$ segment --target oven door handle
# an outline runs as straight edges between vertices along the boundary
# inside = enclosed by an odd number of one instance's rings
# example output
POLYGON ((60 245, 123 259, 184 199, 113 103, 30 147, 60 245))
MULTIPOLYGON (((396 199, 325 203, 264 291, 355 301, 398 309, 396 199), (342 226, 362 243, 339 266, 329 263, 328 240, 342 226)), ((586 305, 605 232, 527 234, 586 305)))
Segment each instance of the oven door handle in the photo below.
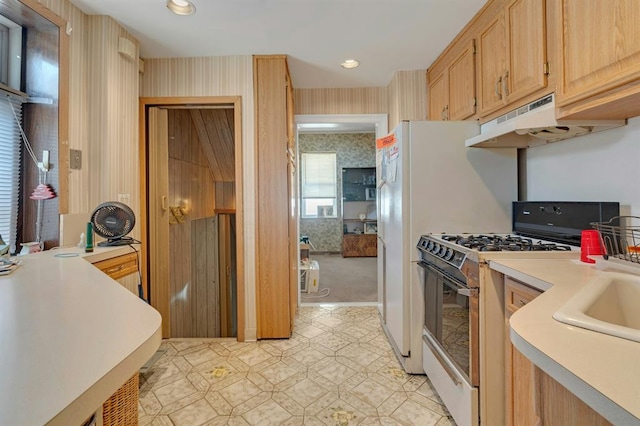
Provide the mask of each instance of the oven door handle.
POLYGON ((433 344, 427 337, 428 336, 423 335, 422 338, 423 342, 425 343, 439 363, 448 375, 452 381, 456 386, 461 385, 462 381, 458 376, 454 370, 444 358, 442 355, 433 344))
POLYGON ((462 288, 458 289, 458 294, 462 295, 463 296, 471 298, 478 297, 478 288, 462 288))

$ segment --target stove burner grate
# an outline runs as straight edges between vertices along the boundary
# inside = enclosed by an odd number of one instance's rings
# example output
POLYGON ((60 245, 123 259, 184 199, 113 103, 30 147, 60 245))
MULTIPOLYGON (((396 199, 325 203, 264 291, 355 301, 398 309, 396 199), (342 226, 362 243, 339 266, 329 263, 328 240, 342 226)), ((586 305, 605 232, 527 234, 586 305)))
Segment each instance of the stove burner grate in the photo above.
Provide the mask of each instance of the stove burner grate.
POLYGON ((441 238, 446 241, 452 242, 463 247, 480 251, 570 251, 571 247, 566 245, 539 241, 535 242, 530 238, 513 235, 500 236, 498 235, 484 235, 467 235, 463 236, 457 235, 443 235, 441 238))

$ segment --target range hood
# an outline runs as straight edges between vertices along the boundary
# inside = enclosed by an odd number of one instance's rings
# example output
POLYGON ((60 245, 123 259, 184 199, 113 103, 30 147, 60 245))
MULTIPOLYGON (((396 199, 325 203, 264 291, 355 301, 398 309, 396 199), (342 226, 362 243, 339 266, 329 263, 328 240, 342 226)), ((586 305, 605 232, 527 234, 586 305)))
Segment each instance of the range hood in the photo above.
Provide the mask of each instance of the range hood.
POLYGON ((559 120, 555 118, 556 111, 554 94, 550 94, 542 98, 521 107, 480 126, 480 134, 465 141, 466 147, 509 147, 524 148, 544 144, 626 125, 626 120, 559 120))

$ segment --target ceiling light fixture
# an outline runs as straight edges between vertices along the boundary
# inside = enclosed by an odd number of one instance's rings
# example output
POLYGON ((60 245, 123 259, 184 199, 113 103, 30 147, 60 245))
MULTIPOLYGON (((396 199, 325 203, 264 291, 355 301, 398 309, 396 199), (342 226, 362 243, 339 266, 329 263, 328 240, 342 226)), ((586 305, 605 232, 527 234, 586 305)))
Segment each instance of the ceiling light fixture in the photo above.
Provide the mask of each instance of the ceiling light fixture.
POLYGON ((186 0, 167 0, 166 7, 172 12, 179 15, 190 15, 194 13, 195 9, 194 5, 190 2, 186 0))
POLYGON ((359 66, 359 61, 358 61, 354 59, 347 59, 340 65, 344 68, 349 69, 355 68, 359 66))

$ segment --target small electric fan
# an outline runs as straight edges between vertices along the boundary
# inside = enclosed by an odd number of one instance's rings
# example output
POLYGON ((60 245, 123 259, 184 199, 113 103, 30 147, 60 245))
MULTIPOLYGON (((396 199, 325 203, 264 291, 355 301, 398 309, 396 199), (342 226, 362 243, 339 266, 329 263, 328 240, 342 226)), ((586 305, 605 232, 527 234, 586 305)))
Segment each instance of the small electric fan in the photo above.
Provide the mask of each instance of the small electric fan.
POLYGON ((98 246, 118 246, 139 243, 138 241, 126 236, 133 228, 135 224, 135 216, 133 211, 125 204, 118 202, 105 202, 97 207, 93 212, 91 216, 91 220, 95 233, 108 240, 98 243, 98 246))

